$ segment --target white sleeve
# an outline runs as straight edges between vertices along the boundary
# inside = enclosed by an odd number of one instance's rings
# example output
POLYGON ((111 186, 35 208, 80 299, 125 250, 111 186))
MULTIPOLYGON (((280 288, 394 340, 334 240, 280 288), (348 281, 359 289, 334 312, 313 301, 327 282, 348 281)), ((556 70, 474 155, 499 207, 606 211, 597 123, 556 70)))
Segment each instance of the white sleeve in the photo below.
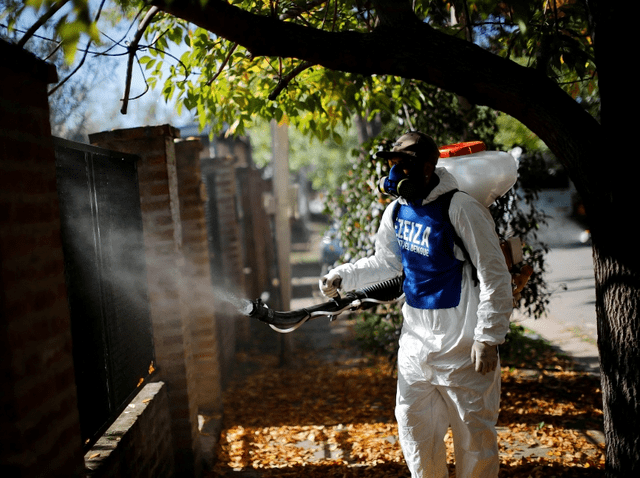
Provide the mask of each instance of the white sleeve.
POLYGON ((509 321, 513 308, 513 301, 511 285, 511 277, 504 258, 495 229, 495 224, 488 209, 467 194, 454 194, 449 211, 450 219, 457 233, 462 240, 478 273, 480 292, 474 340, 485 342, 491 345, 497 345, 504 342, 504 338, 509 330, 509 321))
POLYGON ((374 255, 359 260, 354 263, 342 264, 334 269, 342 278, 342 290, 348 291, 358 289, 394 278, 402 273, 402 266, 399 246, 396 237, 393 222, 393 208, 396 203, 394 200, 385 210, 375 240, 375 251, 374 255))

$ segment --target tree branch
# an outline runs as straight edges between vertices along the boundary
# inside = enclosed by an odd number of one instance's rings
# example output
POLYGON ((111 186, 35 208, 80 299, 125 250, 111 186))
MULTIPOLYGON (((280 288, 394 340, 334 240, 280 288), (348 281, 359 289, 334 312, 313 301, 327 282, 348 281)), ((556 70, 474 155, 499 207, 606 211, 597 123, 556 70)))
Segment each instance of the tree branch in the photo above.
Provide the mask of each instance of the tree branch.
POLYGON ((152 6, 148 11, 142 20, 134 37, 134 38, 128 48, 128 57, 127 70, 125 82, 125 89, 122 101, 123 102, 121 110, 122 115, 127 113, 127 111, 131 84, 133 63, 139 43, 147 27, 153 18, 160 10, 157 6, 152 6))
POLYGON ((22 48, 26 43, 35 33, 39 28, 43 25, 65 5, 70 0, 66 0, 59 2, 55 2, 48 11, 33 24, 22 37, 18 42, 17 45, 22 48))
POLYGON ((465 25, 467 33, 467 40, 471 42, 474 42, 473 27, 471 17, 467 0, 463 0, 464 11, 465 21, 465 25))
POLYGON ((550 80, 511 61, 497 56, 471 43, 440 33, 426 24, 404 25, 400 27, 377 27, 372 33, 360 33, 351 31, 329 32, 250 13, 221 0, 209 0, 203 8, 198 0, 186 0, 181 2, 156 0, 155 4, 168 13, 193 23, 217 35, 244 46, 254 56, 265 56, 295 58, 335 70, 367 75, 386 74, 421 80, 471 98, 477 103, 491 106, 502 111, 507 109, 516 114, 515 108, 522 104, 524 99, 534 96, 557 94, 559 90, 550 80))
POLYGON ((282 90, 286 88, 291 81, 299 74, 303 71, 315 65, 310 62, 303 62, 292 70, 290 73, 283 77, 281 77, 275 89, 269 94, 268 99, 274 101, 282 90))
POLYGON ((224 60, 218 69, 216 73, 211 79, 207 81, 207 86, 209 86, 219 77, 223 70, 225 68, 231 57, 237 48, 237 43, 236 43, 234 44, 233 44, 224 60))
MULTIPOLYGON (((393 19, 407 18, 405 11, 386 15, 388 22, 369 33, 350 31, 330 32, 251 13, 222 0, 208 0, 204 6, 197 0, 171 1, 157 0, 153 3, 168 13, 193 23, 217 35, 244 46, 254 56, 295 58, 333 70, 366 75, 391 75, 423 81, 465 97, 475 104, 488 106, 518 119, 542 139, 564 163, 570 174, 584 175, 579 158, 595 149, 594 144, 600 140, 600 128, 597 122, 555 83, 542 74, 491 53, 472 43, 437 31, 413 15, 415 22, 400 21, 399 27, 393 19)), ((388 5, 395 2, 389 0, 379 0, 388 5)))
POLYGON ((83 65, 85 61, 89 51, 91 44, 91 40, 88 40, 86 48, 84 50, 83 55, 80 61, 76 67, 62 80, 55 85, 52 89, 48 91, 47 95, 50 96, 63 86, 74 74, 78 72, 83 65))
MULTIPOLYGON (((70 72, 67 76, 48 92, 48 97, 54 93, 64 85, 83 65, 89 52, 89 50, 92 42, 89 38, 81 60, 74 70, 70 72)), ((97 12, 96 17, 94 21, 97 22, 100 17, 105 1, 106 0, 102 0, 97 12)), ((59 6, 61 7, 66 1, 59 6)))
POLYGON ((419 18, 415 15, 412 3, 408 0, 372 0, 373 6, 378 18, 378 26, 383 27, 409 27, 417 25, 421 23, 419 18))
POLYGON ((280 15, 280 20, 284 20, 294 18, 299 16, 303 13, 307 13, 316 7, 321 5, 325 3, 330 0, 313 0, 304 5, 297 5, 290 8, 280 15))

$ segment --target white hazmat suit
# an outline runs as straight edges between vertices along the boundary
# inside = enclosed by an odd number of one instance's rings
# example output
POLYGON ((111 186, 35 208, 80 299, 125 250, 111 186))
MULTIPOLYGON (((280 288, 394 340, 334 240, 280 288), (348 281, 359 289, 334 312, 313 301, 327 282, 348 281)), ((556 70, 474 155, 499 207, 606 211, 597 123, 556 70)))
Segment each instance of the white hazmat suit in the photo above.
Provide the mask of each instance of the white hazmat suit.
MULTIPOLYGON (((477 286, 471 264, 467 262, 463 265, 460 301, 456 307, 440 309, 419 309, 405 303, 402 310, 404 318, 398 355, 398 377, 396 411, 401 447, 413 478, 448 478, 444 438, 450 425, 453 431, 457 478, 497 478, 499 464, 497 438, 495 428, 499 410, 500 368, 484 375, 476 371, 470 356, 474 341, 496 346, 502 343, 509 328, 509 320, 513 307, 510 277, 489 210, 467 194, 457 192, 452 198, 449 209, 449 218, 477 270, 477 286)), ((326 277, 339 275, 342 280, 340 288, 348 291, 396 277, 404 272, 399 241, 394 228, 394 201, 385 211, 376 237, 375 254, 351 264, 343 264, 330 271, 326 277)), ((434 173, 441 179, 422 204, 428 203, 447 191, 458 188, 455 178, 444 168, 437 168, 434 173)), ((464 261, 464 254, 458 246, 454 246, 455 258, 464 261)))

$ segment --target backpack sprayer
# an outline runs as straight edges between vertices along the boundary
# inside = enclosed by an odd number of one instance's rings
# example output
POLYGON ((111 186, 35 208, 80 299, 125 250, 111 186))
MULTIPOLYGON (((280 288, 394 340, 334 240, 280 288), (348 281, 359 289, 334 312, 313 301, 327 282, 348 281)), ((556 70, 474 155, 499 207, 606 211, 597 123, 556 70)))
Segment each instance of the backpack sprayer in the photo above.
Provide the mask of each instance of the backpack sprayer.
POLYGON ((338 296, 330 301, 313 306, 292 311, 282 312, 272 310, 259 298, 249 304, 246 309, 247 315, 267 323, 274 330, 281 333, 288 333, 293 331, 309 320, 320 317, 328 317, 332 322, 339 315, 346 311, 364 310, 382 304, 388 304, 396 302, 404 297, 402 285, 404 277, 399 277, 353 291, 349 292, 343 297, 338 296))
MULTIPOLYGON (((490 206, 496 199, 504 195, 515 183, 517 179, 517 162, 511 154, 498 151, 487 151, 483 141, 473 141, 440 147, 440 157, 438 165, 447 169, 457 180, 459 189, 469 194, 486 207, 490 206)), ((524 262, 522 251, 523 243, 519 236, 500 240, 500 246, 505 257, 506 263, 512 277, 512 290, 514 298, 514 308, 517 304, 522 291, 533 273, 533 268, 524 262)))

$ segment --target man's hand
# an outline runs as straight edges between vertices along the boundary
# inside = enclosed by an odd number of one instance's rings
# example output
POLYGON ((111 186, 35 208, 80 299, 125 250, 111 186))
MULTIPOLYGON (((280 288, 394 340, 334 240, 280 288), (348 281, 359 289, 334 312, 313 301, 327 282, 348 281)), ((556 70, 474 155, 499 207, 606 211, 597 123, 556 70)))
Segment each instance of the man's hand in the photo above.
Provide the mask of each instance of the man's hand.
POLYGON ((482 342, 474 341, 471 351, 471 360, 475 367, 476 372, 478 372, 484 375, 495 370, 498 362, 498 358, 497 345, 489 345, 482 342))
POLYGON ((342 279, 339 274, 331 271, 319 280, 319 287, 322 295, 328 298, 335 298, 338 294, 338 290, 341 285, 342 279))

